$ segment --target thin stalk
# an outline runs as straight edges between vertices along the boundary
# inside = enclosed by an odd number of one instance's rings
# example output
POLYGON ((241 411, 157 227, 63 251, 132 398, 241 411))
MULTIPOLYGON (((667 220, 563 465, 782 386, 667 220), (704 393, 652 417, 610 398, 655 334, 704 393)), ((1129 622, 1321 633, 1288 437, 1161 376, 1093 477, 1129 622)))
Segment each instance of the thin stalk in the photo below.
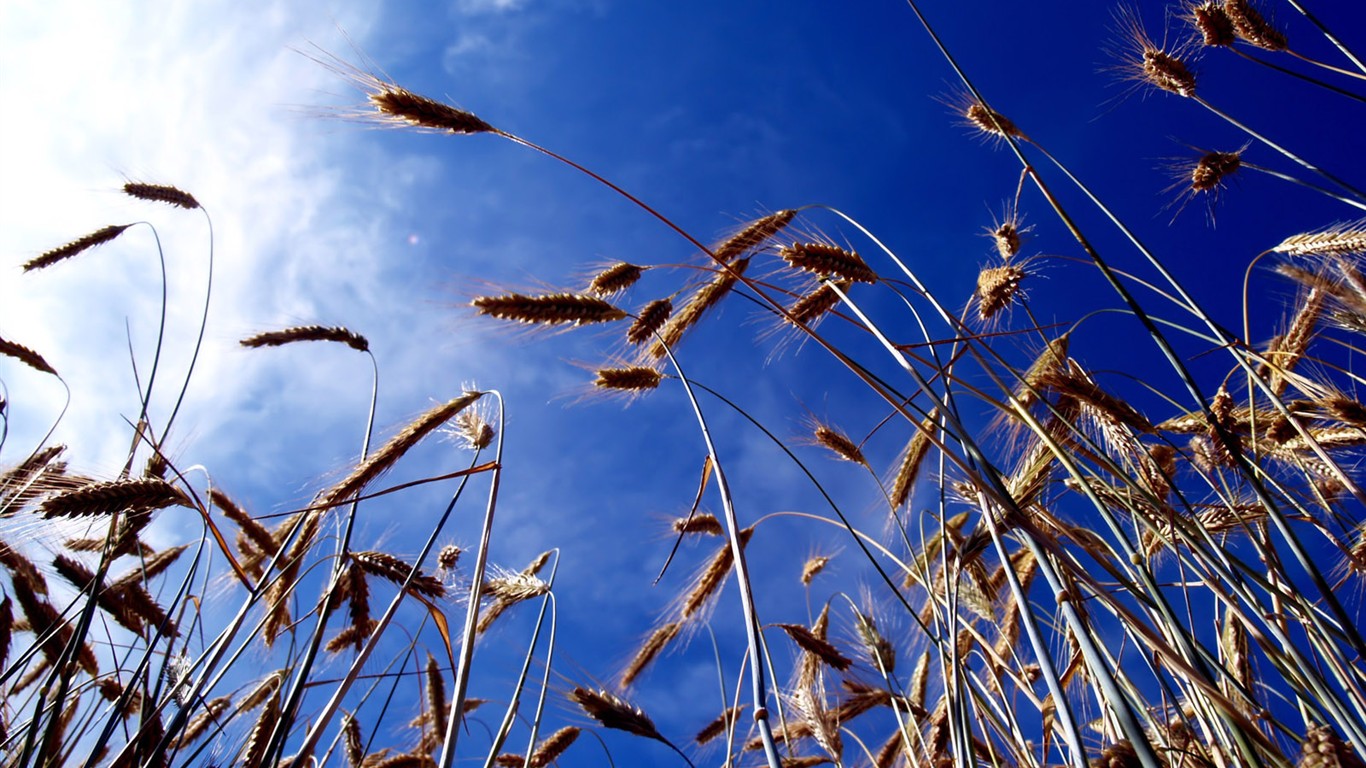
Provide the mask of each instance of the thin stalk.
MULTIPOLYGON (((500 480, 504 445, 502 428, 498 433, 495 455, 496 468, 493 472, 485 511, 471 584, 455 679, 455 686, 451 711, 437 768, 450 768, 454 761, 460 723, 469 680, 478 618, 480 594, 484 579, 500 480)), ((489 393, 497 398, 499 406, 498 424, 506 424, 502 394, 495 390, 489 393)))

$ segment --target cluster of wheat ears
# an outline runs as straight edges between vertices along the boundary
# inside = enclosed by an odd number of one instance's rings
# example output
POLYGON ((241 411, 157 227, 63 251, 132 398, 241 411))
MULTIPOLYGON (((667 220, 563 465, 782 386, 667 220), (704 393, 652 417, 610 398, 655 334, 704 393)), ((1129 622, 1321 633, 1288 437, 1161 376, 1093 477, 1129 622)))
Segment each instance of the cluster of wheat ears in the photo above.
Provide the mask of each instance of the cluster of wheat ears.
MULTIPOLYGON (((188 473, 162 452, 191 377, 186 373, 164 424, 149 417, 159 367, 147 371, 125 466, 114 478, 69 472, 63 446, 41 441, 0 473, 0 515, 14 532, 45 524, 82 532, 43 552, 24 540, 0 541, 0 749, 6 765, 345 765, 390 768, 471 762, 510 767, 611 761, 615 730, 668 745, 681 763, 786 766, 1366 766, 1366 641, 1361 630, 1360 582, 1366 575, 1365 495, 1353 471, 1366 435, 1355 357, 1366 322, 1366 225, 1341 225, 1343 205, 1366 210, 1366 194, 1221 112, 1197 81, 1190 60, 1199 46, 1280 70, 1341 97, 1366 102, 1366 65, 1294 0, 1285 2, 1331 42, 1343 66, 1311 61, 1246 0, 1208 0, 1179 8, 1189 40, 1179 48, 1157 46, 1134 13, 1121 16, 1129 77, 1218 115, 1248 136, 1244 150, 1206 152, 1185 169, 1183 194, 1196 201, 1221 191, 1230 175, 1255 170, 1323 193, 1324 228, 1295 233, 1247 262, 1272 267, 1299 291, 1274 339, 1254 342, 1205 312, 1116 214, 1028 132, 992 107, 941 45, 963 84, 958 119, 1009 148, 1023 167, 1012 206, 989 230, 995 253, 966 303, 941 301, 907 264, 847 214, 820 205, 776 210, 711 246, 593 171, 473 115, 322 55, 368 94, 367 119, 439 133, 496 135, 582 171, 674 231, 695 259, 686 265, 612 264, 581 287, 546 293, 496 292, 472 300, 474 314, 535 327, 615 326, 622 330, 592 386, 641 398, 672 387, 708 456, 695 503, 671 531, 712 551, 611 683, 554 684, 554 555, 510 571, 487 565, 502 468, 501 398, 472 390, 431 408, 376 448, 366 439, 359 461, 303 508, 269 518, 252 514, 200 472, 188 473), (807 440, 869 473, 883 500, 876 516, 837 499, 778 433, 753 424, 811 480, 811 506, 796 515, 841 543, 843 568, 862 572, 863 598, 823 586, 831 552, 812 557, 800 571, 805 605, 777 605, 756 589, 744 555, 769 519, 736 507, 707 414, 740 407, 686 374, 688 360, 710 353, 685 341, 715 306, 743 299, 804 342, 793 354, 830 356, 887 414, 875 431, 905 446, 898 456, 877 456, 873 441, 817 419, 807 440), (1133 334, 1162 353, 1177 390, 1160 395, 1165 411, 1101 383, 1070 342, 1085 318, 1041 325, 1024 295, 1040 258, 1023 256, 1026 207, 1075 239, 1069 268, 1099 271, 1133 334), (426 479, 456 488, 415 558, 370 549, 352 536, 358 509, 390 503, 412 484, 380 481, 415 445, 439 431, 460 436, 473 455, 468 467, 426 479), (707 624, 740 624, 748 647, 714 703, 696 702, 697 735, 664 732, 631 698, 645 671, 707 624), (497 700, 468 696, 480 636, 521 602, 538 609, 521 671, 497 700), (1130 243, 1122 258, 1157 276, 1144 282, 1104 258, 1048 185, 1053 179, 1081 192, 1130 243), (153 550, 143 533, 169 507, 198 513, 203 535, 183 546, 153 550), (865 255, 818 235, 804 221, 823 215, 866 242, 865 255), (1171 338, 1227 363, 1219 378, 1203 381, 1171 338), (481 505, 465 522, 469 549, 439 545, 454 508, 481 505), (736 603, 713 610, 728 580, 736 603), (1263 167, 1243 159, 1253 146, 1271 160, 1263 167)), ((249 348, 327 341, 369 356, 369 341, 347 328, 314 325, 264 332, 240 341, 249 348)), ((23 271, 80 268, 67 262, 141 224, 106 227, 28 260, 23 271)), ((203 214, 195 197, 173 186, 127 183, 128 196, 203 214)), ((0 356, 62 381, 42 353, 6 336, 0 356)))

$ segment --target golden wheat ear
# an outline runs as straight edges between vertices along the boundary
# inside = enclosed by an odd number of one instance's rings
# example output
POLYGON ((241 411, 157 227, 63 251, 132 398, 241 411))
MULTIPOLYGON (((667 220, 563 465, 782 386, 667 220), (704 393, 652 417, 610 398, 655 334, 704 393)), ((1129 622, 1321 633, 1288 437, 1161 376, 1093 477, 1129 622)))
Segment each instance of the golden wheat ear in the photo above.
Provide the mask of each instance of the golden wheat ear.
POLYGON ((626 317, 627 313, 599 297, 560 293, 535 296, 513 293, 500 296, 477 297, 471 303, 481 315, 533 325, 582 325, 616 321, 626 317))
POLYGON ((287 328, 275 331, 262 332, 240 340, 240 346, 254 348, 269 346, 279 346, 291 343, 307 341, 329 341, 343 344, 361 352, 369 352, 369 342, 365 337, 346 328, 338 326, 326 327, 318 325, 307 325, 287 328))
POLYGON ((189 210, 199 209, 201 205, 191 194, 173 186, 166 185, 132 182, 127 182, 122 189, 128 196, 146 201, 161 202, 189 210))
POLYGON ((129 224, 107 226, 71 242, 45 252, 27 262, 23 266, 23 271, 28 272, 42 269, 75 256, 89 249, 108 242, 116 238, 133 225, 129 224))
POLYGON ((1224 0, 1223 9, 1238 38, 1254 46, 1271 51, 1285 51, 1288 46, 1288 37, 1272 24, 1247 0, 1224 0))
POLYGON ((717 259, 724 263, 728 263, 757 249, 786 228, 796 216, 797 211, 792 209, 784 209, 755 220, 714 248, 712 252, 717 259))
POLYGON ((652 633, 642 644, 621 674, 620 685, 624 688, 631 686, 643 671, 656 659, 669 643, 677 637, 683 624, 676 621, 662 625, 652 633))
POLYGON ((634 285, 643 275, 647 268, 625 262, 617 262, 603 270, 593 277, 586 292, 600 298, 605 298, 625 291, 634 285))
POLYGON ((655 335, 670 318, 673 310, 672 300, 668 297, 652 301, 644 306, 639 312, 626 334, 627 341, 633 345, 639 345, 648 340, 653 339, 655 335))
POLYGON ((653 368, 646 366, 626 366, 628 367, 599 369, 593 386, 599 389, 639 393, 655 389, 659 386, 663 378, 663 374, 653 368))
POLYGON ((580 706, 586 714, 605 728, 620 730, 642 737, 669 743, 667 739, 661 734, 654 722, 640 707, 630 703, 604 690, 589 689, 581 686, 573 689, 569 694, 569 698, 580 706))
POLYGON ((0 355, 12 358, 35 370, 56 376, 57 372, 39 353, 23 345, 0 338, 0 355))

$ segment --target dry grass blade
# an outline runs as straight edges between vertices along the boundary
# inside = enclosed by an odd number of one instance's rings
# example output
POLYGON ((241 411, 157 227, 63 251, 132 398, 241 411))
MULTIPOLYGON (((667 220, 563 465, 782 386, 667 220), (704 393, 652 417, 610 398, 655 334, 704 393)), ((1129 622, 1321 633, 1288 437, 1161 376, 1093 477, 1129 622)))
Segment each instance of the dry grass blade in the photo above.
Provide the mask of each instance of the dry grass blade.
POLYGON ((169 185, 129 182, 124 185, 123 190, 127 195, 138 199, 157 202, 162 202, 182 208, 191 210, 201 208, 200 203, 189 193, 169 185))
POLYGON ((369 351, 369 341, 363 336, 340 326, 327 327, 318 325, 310 325, 286 328, 279 330, 259 333, 241 340, 241 346, 251 348, 270 346, 279 346, 295 342, 310 341, 330 341, 344 344, 360 352, 369 351))
POLYGON ((628 313, 600 298, 567 293, 560 293, 535 296, 513 293, 499 296, 476 297, 471 303, 481 315, 534 325, 582 325, 616 321, 626 317, 628 313))
POLYGON ((682 626, 682 622, 671 622, 658 627, 641 646, 626 667, 621 676, 621 687, 628 687, 633 684, 642 672, 655 660, 668 644, 677 637, 682 626))
POLYGON ((23 345, 5 339, 0 337, 0 355, 6 356, 15 359, 31 368, 40 372, 56 376, 57 372, 39 353, 23 345))
POLYGON ((28 272, 44 268, 73 257, 89 249, 115 239, 132 225, 111 225, 102 228, 71 242, 45 252, 27 262, 23 266, 23 271, 28 272))
POLYGON ((482 392, 466 392, 460 396, 432 408, 413 421, 355 468, 348 476, 318 497, 317 506, 323 508, 334 506, 350 498, 390 468, 410 449, 426 436, 482 397, 482 392))
POLYGON ((14 623, 13 602, 8 594, 0 602, 0 669, 7 669, 7 660, 11 645, 14 623))
POLYGON ((40 505, 40 510, 45 517, 68 517, 112 514, 128 510, 139 512, 147 512, 172 506, 193 507, 191 500, 177 486, 158 478, 140 478, 92 483, 70 491, 46 498, 40 505))
POLYGON ((577 686, 569 694, 569 698, 580 706, 587 715, 604 727, 611 729, 620 730, 643 737, 669 743, 658 730, 652 719, 640 708, 604 690, 595 690, 577 686))

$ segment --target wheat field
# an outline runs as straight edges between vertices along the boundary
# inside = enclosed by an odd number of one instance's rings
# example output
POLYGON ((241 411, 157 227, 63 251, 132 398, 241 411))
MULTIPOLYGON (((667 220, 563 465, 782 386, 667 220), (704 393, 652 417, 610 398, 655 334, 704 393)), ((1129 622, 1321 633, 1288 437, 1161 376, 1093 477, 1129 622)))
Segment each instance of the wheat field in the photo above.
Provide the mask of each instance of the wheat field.
MULTIPOLYGON (((509 250, 532 247, 531 274, 405 265, 411 286, 450 280, 442 301, 409 301, 487 343, 458 373, 416 377, 397 363, 440 357, 447 341, 384 325, 376 336, 343 317, 352 294, 340 291, 316 317, 245 329, 219 323, 217 285, 239 283, 213 222, 233 215, 204 191, 137 177, 110 183, 107 196, 143 218, 53 234, 48 248, 11 256, 22 291, 44 292, 109 253, 137 261, 156 311, 127 319, 126 349, 95 377, 65 373, 76 352, 32 343, 44 318, 0 325, 0 749, 5 765, 571 766, 575 765, 1181 767, 1366 766, 1366 639, 1361 618, 1366 561, 1366 497, 1358 470, 1366 429, 1358 356, 1366 326, 1366 197, 1352 119, 1366 96, 1359 27, 1326 23, 1298 2, 1227 0, 1108 9, 1091 51, 1104 65, 1042 81, 985 58, 960 14, 913 1, 894 9, 900 36, 940 68, 916 87, 916 119, 935 122, 946 147, 916 146, 906 193, 870 217, 831 198, 776 199, 705 222, 669 212, 679 198, 639 171, 639 141, 614 143, 631 161, 610 171, 576 151, 574 136, 597 129, 590 99, 552 124, 523 123, 394 77, 372 51, 304 46, 293 52, 352 101, 309 110, 306 121, 502 168, 525 226, 496 229, 509 250), (617 255, 567 256, 536 220, 530 166, 552 170, 560 196, 544 214, 624 223, 617 255), (66 408, 121 392, 112 435, 73 432, 66 408), (1084 144, 1117 123, 1165 141, 1164 159, 1122 142, 1084 144), (1051 119, 1038 103, 1098 93, 1089 122, 1051 119), (976 223, 953 238, 921 221, 942 209, 976 223), (239 377, 246 390, 217 420, 198 415, 239 377), (84 438, 117 446, 112 462, 82 462, 84 438), (953 175, 934 161, 975 154, 982 170, 953 175), (201 235, 163 248, 159 229, 191 225, 201 235), (256 359, 269 359, 277 380, 251 379, 256 359), (1276 99, 1256 99, 1260 82, 1277 83, 1276 99)), ((373 271, 347 278, 341 258, 330 281, 364 297, 373 271)), ((811 114, 838 134, 860 115, 811 114)))

